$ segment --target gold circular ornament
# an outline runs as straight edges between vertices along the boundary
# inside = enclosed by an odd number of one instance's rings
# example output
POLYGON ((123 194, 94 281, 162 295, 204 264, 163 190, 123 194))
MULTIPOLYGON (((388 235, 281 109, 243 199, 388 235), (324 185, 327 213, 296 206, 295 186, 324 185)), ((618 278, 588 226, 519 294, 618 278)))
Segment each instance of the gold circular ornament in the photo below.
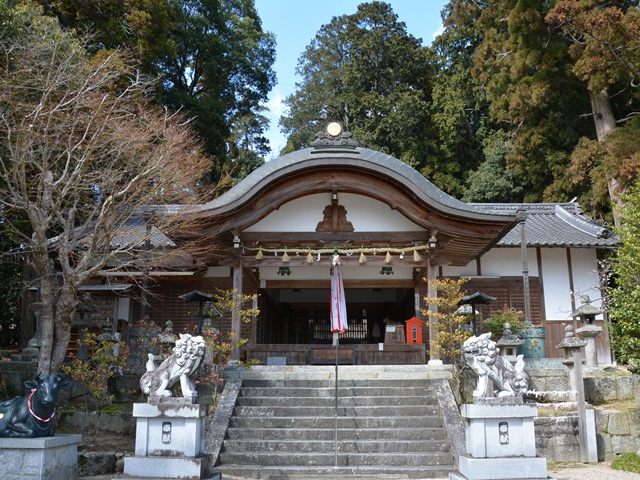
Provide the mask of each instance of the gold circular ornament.
POLYGON ((342 132, 342 128, 340 124, 336 122, 331 122, 327 127, 327 133, 332 136, 335 137, 341 134, 342 132))

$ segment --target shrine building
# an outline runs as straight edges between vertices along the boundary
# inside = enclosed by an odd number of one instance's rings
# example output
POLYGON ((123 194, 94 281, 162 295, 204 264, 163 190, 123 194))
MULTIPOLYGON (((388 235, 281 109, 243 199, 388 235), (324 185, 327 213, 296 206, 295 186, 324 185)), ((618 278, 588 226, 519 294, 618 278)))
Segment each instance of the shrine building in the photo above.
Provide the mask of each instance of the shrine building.
MULTIPOLYGON (((341 336, 341 362, 361 364, 414 364, 429 361, 429 339, 433 334, 424 315, 426 297, 436 296, 429 286, 429 279, 449 277, 469 279, 463 288, 469 294, 480 292, 494 300, 477 307, 479 323, 492 312, 510 307, 525 312, 525 286, 528 282, 530 321, 542 332, 537 342, 538 356, 562 357, 555 347, 564 336, 566 325, 576 322, 570 315, 580 306, 580 295, 588 295, 596 306, 601 299, 598 261, 604 250, 615 248, 618 240, 605 228, 586 219, 575 202, 552 204, 467 204, 444 193, 409 165, 384 153, 357 146, 347 132, 321 133, 311 147, 290 153, 264 164, 227 192, 196 209, 203 235, 215 235, 220 243, 219 256, 191 269, 153 271, 147 315, 162 327, 170 320, 175 332, 194 330, 194 307, 179 296, 194 290, 211 294, 217 289, 234 289, 252 297, 261 314, 244 324, 237 314, 204 320, 208 325, 247 340, 234 356, 266 363, 272 358, 286 358, 287 365, 318 364, 334 362, 329 319, 331 254, 337 249, 341 258, 350 331, 341 336), (406 321, 414 317, 426 321, 421 327, 422 343, 415 343, 415 330, 401 334, 406 321), (526 256, 520 246, 524 234, 526 256)), ((117 329, 118 324, 134 325, 142 311, 135 295, 115 295, 113 286, 126 291, 132 283, 124 274, 119 278, 110 277, 110 288, 103 278, 84 288, 101 298, 117 329)), ((611 364, 606 321, 601 315, 596 319, 606 332, 598 338, 599 364, 611 364)))

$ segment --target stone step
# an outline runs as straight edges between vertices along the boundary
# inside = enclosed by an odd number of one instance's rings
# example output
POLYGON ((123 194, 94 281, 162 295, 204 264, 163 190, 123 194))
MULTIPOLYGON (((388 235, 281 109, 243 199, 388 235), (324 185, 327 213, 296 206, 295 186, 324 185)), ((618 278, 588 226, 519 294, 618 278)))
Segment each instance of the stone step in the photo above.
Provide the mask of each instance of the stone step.
MULTIPOLYGON (((315 428, 311 429, 305 428, 246 428, 228 428, 226 437, 231 440, 253 439, 258 440, 295 440, 299 441, 318 440, 334 440, 335 428, 315 428)), ((372 440, 446 440, 444 429, 440 428, 412 428, 387 428, 381 429, 373 428, 363 429, 345 428, 338 431, 339 438, 343 440, 357 440, 361 441, 372 440)))
MULTIPOLYGON (((338 397, 338 405, 343 407, 352 406, 366 407, 371 406, 416 406, 437 405, 437 399, 420 396, 402 396, 394 397, 390 396, 384 397, 374 396, 338 397)), ((333 396, 319 397, 282 397, 263 396, 259 397, 238 397, 236 405, 241 406, 277 406, 286 405, 305 406, 332 407, 335 401, 333 396)))
MULTIPOLYGON (((357 440, 343 440, 339 432, 339 440, 337 445, 339 453, 408 453, 412 452, 417 454, 441 452, 450 452, 449 442, 445 440, 370 440, 363 441, 357 440)), ((267 452, 288 453, 292 455, 311 453, 334 453, 336 445, 333 440, 307 440, 303 442, 296 440, 225 440, 224 445, 225 451, 234 452, 267 452)))
MULTIPOLYGON (((395 466, 399 467, 416 466, 432 466, 453 465, 453 455, 449 452, 419 453, 338 453, 338 466, 395 466)), ((334 453, 298 453, 294 455, 286 452, 256 451, 252 452, 226 452, 220 454, 222 464, 230 464, 272 466, 334 466, 335 458, 334 453)))
MULTIPOLYGON (((401 417, 378 417, 365 416, 361 417, 338 417, 338 428, 342 429, 351 428, 379 428, 442 427, 442 418, 439 416, 433 416, 417 417, 413 416, 401 417)), ((256 428, 332 428, 336 425, 334 416, 328 417, 247 417, 237 417, 235 416, 230 419, 229 427, 256 428)))
POLYGON ((423 466, 406 466, 402 467, 386 466, 358 466, 340 467, 328 466, 324 467, 294 466, 269 466, 247 465, 234 465, 230 464, 214 468, 214 471, 221 472, 224 477, 229 476, 260 479, 267 478, 271 480, 287 480, 292 478, 308 479, 316 477, 322 477, 332 480, 336 478, 344 477, 375 480, 379 478, 389 478, 386 476, 399 476, 406 478, 426 479, 431 478, 446 478, 450 472, 455 470, 453 465, 423 466))
MULTIPOLYGON (((338 380, 338 387, 391 387, 395 388, 412 387, 417 387, 430 388, 429 380, 403 379, 388 380, 366 379, 362 379, 338 380)), ((261 387, 273 388, 276 387, 294 387, 317 388, 335 388, 335 380, 290 380, 284 379, 282 380, 243 380, 243 386, 256 388, 261 387)))
MULTIPOLYGON (((289 417, 293 416, 306 417, 312 416, 323 417, 335 416, 335 411, 334 407, 303 406, 240 406, 234 408, 234 414, 241 417, 289 417)), ((395 407, 385 406, 366 406, 362 407, 338 407, 338 416, 345 417, 385 417, 434 416, 439 414, 440 410, 437 406, 399 406, 395 407)))
MULTIPOLYGON (((436 399, 436 394, 433 389, 425 387, 404 387, 400 389, 393 387, 338 387, 338 397, 372 396, 373 397, 392 396, 390 397, 405 396, 422 397, 426 399, 436 399)), ((278 397, 335 397, 335 389, 331 387, 316 388, 308 387, 244 387, 240 389, 240 397, 263 397, 267 396, 278 397)))

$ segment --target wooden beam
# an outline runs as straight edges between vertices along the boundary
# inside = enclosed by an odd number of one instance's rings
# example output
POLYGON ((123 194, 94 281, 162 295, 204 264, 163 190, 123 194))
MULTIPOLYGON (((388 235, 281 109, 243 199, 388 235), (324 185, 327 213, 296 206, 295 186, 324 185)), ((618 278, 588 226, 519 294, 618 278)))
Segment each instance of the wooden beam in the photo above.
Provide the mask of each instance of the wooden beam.
MULTIPOLYGON (((342 244, 346 242, 352 242, 381 243, 385 244, 390 243, 401 243, 404 245, 413 241, 420 242, 427 242, 429 238, 429 231, 407 231, 405 232, 339 232, 335 233, 331 232, 243 232, 241 237, 244 244, 259 242, 262 244, 270 244, 268 243, 280 244, 300 242, 310 242, 324 244, 342 244)), ((411 247, 407 247, 408 252, 411 247)))
MULTIPOLYGON (((344 280, 344 288, 414 288, 413 280, 391 280, 381 279, 379 280, 344 280)), ((266 288, 285 288, 289 289, 296 288, 330 288, 330 279, 325 280, 266 280, 266 288)))

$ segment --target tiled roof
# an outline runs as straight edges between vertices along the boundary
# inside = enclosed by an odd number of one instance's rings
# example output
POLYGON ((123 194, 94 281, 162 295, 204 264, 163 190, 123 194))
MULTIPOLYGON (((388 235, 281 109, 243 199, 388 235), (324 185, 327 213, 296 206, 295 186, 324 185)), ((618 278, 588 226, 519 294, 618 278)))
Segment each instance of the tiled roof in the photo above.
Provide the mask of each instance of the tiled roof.
MULTIPOLYGON (((110 249, 143 248, 147 237, 146 230, 145 218, 133 216, 122 225, 118 229, 113 235, 110 244, 110 249)), ((171 239, 155 226, 151 225, 150 248, 163 247, 173 248, 177 246, 171 239)), ((88 245, 92 237, 92 232, 82 237, 79 242, 80 248, 88 245)), ((56 243, 57 237, 51 240, 52 245, 56 243)))
POLYGON ((505 221, 514 213, 506 210, 488 211, 458 200, 439 189, 421 174, 404 162, 384 153, 369 149, 359 147, 346 149, 327 149, 307 148, 284 155, 261 166, 223 195, 197 208, 202 211, 221 212, 233 208, 249 198, 264 185, 280 176, 304 169, 332 165, 353 167, 382 173, 408 186, 424 200, 441 212, 456 216, 474 219, 505 221))
MULTIPOLYGON (((474 204, 477 208, 490 212, 508 211, 514 213, 523 209, 527 214, 525 225, 526 238, 528 246, 563 247, 584 247, 615 248, 619 243, 618 237, 605 227, 587 219, 582 213, 578 203, 572 203, 553 204, 549 203, 535 204, 474 204)), ((497 246, 520 246, 520 228, 518 224, 498 242, 497 246)))

